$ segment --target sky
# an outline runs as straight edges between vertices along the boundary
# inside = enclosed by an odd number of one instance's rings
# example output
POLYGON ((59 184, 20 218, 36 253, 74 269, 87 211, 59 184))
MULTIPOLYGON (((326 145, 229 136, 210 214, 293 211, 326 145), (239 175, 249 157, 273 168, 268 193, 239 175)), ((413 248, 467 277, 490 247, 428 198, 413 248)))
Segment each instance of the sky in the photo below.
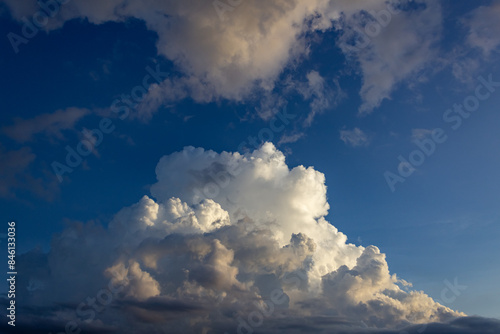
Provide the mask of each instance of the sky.
MULTIPOLYGON (((128 0, 0 0, 0 107, 0 241, 7 264, 7 222, 16 222, 16 327, 5 316, 0 327, 6 333, 335 333, 500 333, 499 244, 500 232, 500 139, 498 135, 500 95, 500 1, 376 0, 224 0, 148 1, 128 0)), ((9 305, 7 280, 2 279, 1 307, 9 305)))

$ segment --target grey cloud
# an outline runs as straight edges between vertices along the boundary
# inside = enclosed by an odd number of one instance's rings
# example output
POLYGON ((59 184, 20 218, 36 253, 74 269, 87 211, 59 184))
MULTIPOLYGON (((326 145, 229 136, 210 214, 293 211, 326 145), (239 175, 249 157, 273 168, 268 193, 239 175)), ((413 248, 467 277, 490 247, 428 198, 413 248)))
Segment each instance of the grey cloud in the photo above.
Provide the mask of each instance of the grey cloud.
POLYGON ((2 128, 2 132, 9 137, 21 143, 32 141, 34 136, 40 133, 42 133, 49 137, 55 137, 59 139, 63 139, 62 129, 63 130, 73 129, 75 124, 82 118, 90 113, 89 109, 73 108, 68 108, 65 110, 58 110, 50 114, 42 114, 30 119, 25 119, 15 118, 13 125, 4 127, 2 128))
POLYGON ((5 198, 17 198, 16 193, 18 190, 28 191, 39 197, 51 201, 59 191, 57 179, 47 169, 42 167, 38 171, 36 175, 34 166, 37 156, 32 151, 30 147, 24 146, 19 149, 15 150, 6 151, 0 143, 0 197, 5 198))
POLYGON ((476 9, 463 20, 464 25, 469 29, 469 33, 467 37, 467 43, 472 46, 480 49, 488 56, 500 46, 500 39, 499 35, 500 29, 500 24, 498 20, 500 13, 500 4, 494 1, 488 6, 482 6, 476 9))
POLYGON ((340 139, 346 144, 353 147, 360 147, 369 145, 370 141, 369 137, 360 129, 356 127, 352 130, 341 130, 340 133, 340 139))

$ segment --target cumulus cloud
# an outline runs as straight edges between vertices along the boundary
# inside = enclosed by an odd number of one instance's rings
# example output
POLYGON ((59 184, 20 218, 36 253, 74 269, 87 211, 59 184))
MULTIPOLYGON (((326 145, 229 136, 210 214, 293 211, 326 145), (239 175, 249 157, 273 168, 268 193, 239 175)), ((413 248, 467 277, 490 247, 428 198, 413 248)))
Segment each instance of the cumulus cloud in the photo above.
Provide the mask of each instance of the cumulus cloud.
POLYGON ((355 147, 367 146, 370 142, 370 140, 366 134, 360 129, 356 127, 352 130, 341 130, 340 133, 340 139, 346 144, 350 146, 355 147))
MULTIPOLYGON (((440 38, 441 10, 438 3, 425 0, 412 1, 402 0, 390 2, 383 0, 317 0, 311 1, 287 0, 267 1, 263 0, 230 2, 191 0, 181 1, 139 0, 123 1, 74 0, 62 6, 57 16, 52 18, 45 28, 49 30, 61 27, 65 21, 77 18, 85 18, 96 25, 110 21, 121 22, 133 17, 144 21, 147 27, 158 34, 157 52, 175 63, 181 74, 171 76, 160 83, 151 85, 148 93, 138 108, 141 117, 147 119, 162 105, 189 96, 200 103, 221 99, 240 101, 252 99, 256 93, 269 94, 275 89, 281 75, 288 66, 293 66, 309 55, 312 35, 316 32, 337 29, 340 35, 338 43, 343 52, 358 63, 363 82, 360 92, 363 102, 359 112, 369 113, 387 99, 398 84, 414 76, 435 56, 434 43, 440 38), (358 52, 352 52, 353 39, 359 41, 359 31, 377 22, 379 12, 390 8, 396 8, 399 14, 392 14, 388 24, 382 23, 376 37, 369 37, 369 44, 358 52)), ((335 85, 326 85, 319 72, 313 70, 307 73, 308 88, 301 91, 304 98, 311 101, 311 112, 305 124, 310 123, 314 115, 332 106, 338 92, 335 85)), ((7 4, 16 18, 32 15, 36 4, 36 0, 23 1, 22 6, 18 1, 8 0, 7 4)))
POLYGON ((34 250, 19 257, 18 287, 28 286, 32 279, 42 282, 37 289, 20 289, 18 298, 26 305, 16 325, 28 332, 34 328, 56 330, 70 324, 87 332, 152 333, 251 333, 302 333, 319 332, 358 333, 398 333, 403 329, 413 333, 425 326, 437 333, 478 333, 470 324, 475 322, 491 332, 500 328, 497 321, 479 318, 469 318, 436 302, 422 292, 410 290, 408 283, 390 272, 384 254, 375 246, 362 247, 347 243, 347 237, 324 219, 329 209, 324 175, 311 167, 287 167, 284 155, 271 144, 266 142, 260 149, 244 154, 213 151, 190 147, 162 158, 156 167, 157 181, 151 188, 152 196, 145 196, 136 203, 119 211, 106 228, 94 222, 74 224, 53 238, 50 250, 47 254, 34 250))

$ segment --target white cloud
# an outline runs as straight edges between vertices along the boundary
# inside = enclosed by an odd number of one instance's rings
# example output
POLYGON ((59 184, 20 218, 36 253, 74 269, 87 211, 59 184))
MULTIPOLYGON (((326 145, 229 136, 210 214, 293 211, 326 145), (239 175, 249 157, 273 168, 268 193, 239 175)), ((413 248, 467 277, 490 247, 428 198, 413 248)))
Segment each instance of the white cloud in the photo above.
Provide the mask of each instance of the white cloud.
MULTIPOLYGON (((268 310, 262 322, 250 326, 266 332, 277 332, 281 322, 311 324, 312 328, 331 331, 350 323, 351 329, 374 328, 396 328, 414 323, 447 321, 461 315, 437 303, 425 294, 400 288, 408 284, 390 272, 384 256, 376 246, 362 247, 347 243, 347 237, 324 219, 329 209, 324 175, 310 167, 297 166, 291 169, 286 165, 284 155, 268 142, 258 150, 245 154, 207 151, 190 147, 162 158, 156 169, 158 181, 151 189, 155 199, 145 196, 137 203, 118 212, 106 229, 95 223, 76 224, 54 238, 49 254, 45 256, 34 252, 24 255, 20 261, 24 275, 17 284, 24 285, 23 279, 35 278, 43 283, 43 288, 32 292, 19 291, 25 305, 52 310, 51 305, 76 305, 37 315, 27 312, 34 323, 75 321, 75 308, 89 296, 103 297, 103 286, 120 286, 121 290, 110 297, 113 301, 96 306, 106 308, 91 325, 101 331, 112 325, 123 333, 145 332, 152 326, 158 330, 168 329, 172 333, 211 333, 237 330, 239 318, 246 320, 259 309, 268 310), (204 198, 203 193, 208 188, 212 198, 204 198), (315 323, 312 317, 321 317, 325 322, 315 323)), ((78 322, 87 329, 85 307, 81 306, 78 322)))
POLYGON ((340 138, 344 143, 353 147, 358 147, 365 146, 369 145, 370 141, 368 137, 362 130, 358 128, 354 128, 353 130, 341 130, 340 133, 340 138))

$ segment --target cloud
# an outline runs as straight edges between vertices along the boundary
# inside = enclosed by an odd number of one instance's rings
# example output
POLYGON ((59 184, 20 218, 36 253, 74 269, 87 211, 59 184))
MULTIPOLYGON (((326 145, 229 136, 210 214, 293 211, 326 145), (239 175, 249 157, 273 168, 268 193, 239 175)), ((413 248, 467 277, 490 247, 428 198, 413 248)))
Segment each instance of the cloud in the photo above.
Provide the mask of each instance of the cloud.
POLYGON ((129 16, 144 20, 148 28, 158 34, 157 51, 174 62, 182 72, 183 76, 166 79, 165 83, 151 86, 152 94, 145 99, 143 106, 144 114, 151 110, 147 106, 157 107, 156 101, 182 97, 188 95, 199 102, 205 102, 220 98, 240 101, 248 96, 255 90, 271 91, 279 75, 290 61, 306 54, 308 49, 303 36, 305 32, 311 30, 310 21, 312 17, 327 10, 329 2, 325 0, 308 2, 281 0, 270 3, 266 1, 245 1, 235 9, 225 14, 225 20, 221 20, 212 2, 194 0, 178 2, 170 2, 150 0, 146 4, 142 1, 110 1, 104 5, 99 1, 81 1, 75 0, 61 7, 58 17, 59 25, 54 24, 53 28, 60 26, 63 22, 74 18, 85 17, 92 23, 99 24, 109 21, 125 21, 129 16), (160 89, 162 96, 157 96, 160 89))
POLYGON ((500 15, 500 3, 496 2, 492 2, 490 6, 482 6, 476 9, 463 21, 465 25, 469 29, 469 33, 467 37, 467 43, 474 47, 480 48, 484 54, 488 55, 497 50, 500 45, 500 37, 499 33, 500 29, 500 25, 498 18, 500 15))
POLYGON ((300 139, 304 137, 304 133, 294 133, 296 134, 288 135, 283 135, 280 139, 277 145, 279 146, 280 145, 284 144, 297 142, 300 139))
POLYGON ((299 333, 322 332, 351 333, 399 333, 404 329, 413 334, 425 326, 433 332, 476 333, 498 330, 500 326, 495 320, 467 317, 436 302, 422 292, 410 289, 409 284, 390 272, 384 254, 375 246, 362 247, 348 243, 346 236, 324 219, 329 210, 324 175, 310 167, 287 167, 283 153, 267 142, 260 149, 244 154, 213 151, 190 147, 162 158, 156 167, 157 181, 150 190, 154 197, 145 196, 136 203, 119 211, 106 228, 93 222, 75 223, 53 238, 49 253, 34 250, 19 257, 18 287, 28 286, 33 279, 41 282, 38 289, 19 289, 19 299, 23 300, 17 325, 28 332, 35 325, 55 331, 69 323, 87 332, 143 333, 167 331, 171 333, 221 333, 226 332, 299 333))
POLYGON ((54 196, 59 190, 57 181, 51 173, 47 170, 42 168, 41 172, 44 177, 36 177, 33 173, 33 166, 36 156, 29 147, 22 147, 17 150, 6 151, 4 147, 0 144, 0 197, 5 198, 16 198, 16 190, 29 191, 37 196, 48 200, 52 200, 54 196))
POLYGON ((297 90, 302 95, 305 100, 311 100, 310 105, 310 112, 304 122, 305 126, 310 126, 313 120, 316 115, 336 106, 338 102, 346 96, 344 92, 341 89, 338 80, 333 81, 333 85, 327 83, 323 77, 316 71, 309 71, 306 76, 307 80, 306 84, 298 84, 297 90))
POLYGON ((14 125, 3 127, 1 130, 6 136, 18 142, 23 143, 33 140, 35 135, 39 134, 43 134, 49 137, 55 137, 59 139, 63 139, 62 129, 63 130, 73 129, 75 124, 82 118, 90 113, 89 109, 75 108, 68 108, 64 110, 58 110, 53 113, 48 113, 39 115, 31 119, 14 118, 14 125))
MULTIPOLYGON (((469 83, 467 84, 475 83, 477 79, 477 72, 480 66, 480 61, 477 59, 462 57, 461 58, 459 54, 451 63, 451 67, 453 76, 458 80, 463 83, 469 83)), ((453 57, 450 57, 451 60, 453 57)))
POLYGON ((279 87, 269 92, 264 92, 260 100, 260 104, 256 109, 258 116, 266 120, 270 119, 274 115, 287 104, 286 97, 297 93, 302 97, 304 101, 309 101, 309 112, 304 114, 302 125, 305 127, 311 126, 316 115, 335 108, 338 104, 346 95, 341 88, 338 79, 328 80, 321 76, 318 71, 313 70, 306 73, 305 77, 299 80, 289 75, 279 83, 279 87))
POLYGON ((0 159, 2 163, 0 167, 2 181, 0 184, 0 196, 5 197, 9 197, 13 196, 12 189, 18 186, 23 181, 20 181, 20 174, 35 160, 36 156, 32 153, 30 148, 26 147, 20 148, 22 149, 5 152, 3 148, 0 152, 0 159))
MULTIPOLYGON (((359 1, 335 0, 279 0, 270 2, 263 0, 234 2, 191 0, 177 2, 156 0, 138 1, 113 0, 105 2, 94 0, 74 0, 62 6, 58 15, 51 19, 46 29, 58 29, 66 21, 76 18, 85 18, 96 25, 109 21, 122 22, 132 17, 143 20, 148 28, 158 34, 157 47, 158 53, 173 62, 179 71, 159 84, 152 84, 142 103, 138 107, 140 118, 149 119, 160 106, 188 96, 201 103, 222 99, 241 102, 254 99, 255 94, 271 94, 282 80, 281 76, 288 67, 294 66, 308 56, 315 32, 337 29, 340 36, 338 43, 344 53, 358 63, 363 82, 360 94, 363 102, 359 112, 368 113, 380 105, 384 99, 388 99, 396 86, 405 80, 413 79, 435 56, 434 45, 440 38, 441 10, 438 3, 422 0, 411 2, 404 0, 397 1, 390 5, 384 0, 363 0, 359 1), (389 7, 398 8, 402 13, 392 15, 390 23, 382 28, 378 36, 370 40, 370 45, 355 53, 349 45, 352 39, 359 39, 358 30, 377 20, 367 13, 379 13, 389 7), (215 4, 222 4, 227 10, 221 19, 215 4)), ((310 124, 314 115, 333 106, 339 86, 327 84, 317 71, 312 70, 307 73, 308 87, 302 91, 303 98, 310 99, 311 111, 305 125, 310 124)), ((22 6, 13 1, 6 1, 17 19, 29 14, 36 1, 31 0, 22 6)), ((264 109, 263 116, 270 117, 264 109)))
POLYGON ((432 135, 433 131, 434 130, 428 129, 424 129, 421 128, 417 129, 412 129, 412 135, 411 137, 412 141, 421 140, 427 138, 432 135))
POLYGON ((36 1, 22 1, 22 2, 14 0, 3 0, 2 2, 7 5, 13 17, 19 19, 25 16, 33 15, 39 8, 37 5, 36 1))
POLYGON ((393 13, 385 7, 371 12, 367 15, 354 15, 337 24, 341 32, 338 42, 345 55, 359 64, 363 82, 360 93, 363 102, 359 109, 359 113, 363 115, 370 113, 376 108, 380 106, 383 100, 389 99, 396 86, 407 80, 418 81, 418 75, 433 61, 437 60, 438 50, 437 46, 441 36, 442 13, 440 5, 436 2, 420 0, 413 3, 415 9, 411 10, 404 9, 408 6, 408 1, 399 1, 399 13, 393 13), (388 19, 375 17, 374 13, 380 13, 385 10, 388 19))
POLYGON ((363 131, 358 128, 354 128, 353 130, 341 130, 340 133, 340 139, 346 144, 352 147, 360 147, 369 145, 370 141, 368 137, 363 131))

